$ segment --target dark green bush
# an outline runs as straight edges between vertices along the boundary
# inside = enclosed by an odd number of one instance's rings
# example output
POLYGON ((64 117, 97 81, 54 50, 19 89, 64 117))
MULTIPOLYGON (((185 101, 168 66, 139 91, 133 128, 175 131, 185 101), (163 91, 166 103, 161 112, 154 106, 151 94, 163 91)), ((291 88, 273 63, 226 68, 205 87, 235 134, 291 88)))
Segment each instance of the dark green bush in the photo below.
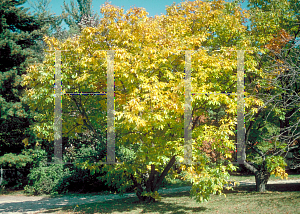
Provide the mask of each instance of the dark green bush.
POLYGON ((6 188, 17 189, 22 189, 23 186, 27 184, 28 180, 27 179, 27 175, 28 175, 30 171, 31 163, 33 162, 33 158, 26 154, 17 154, 9 153, 0 157, 0 166, 4 169, 3 172, 3 180, 1 184, 1 186, 5 186, 6 188))
POLYGON ((39 166, 35 168, 33 168, 28 176, 28 180, 29 178, 28 184, 24 189, 26 193, 37 195, 42 194, 49 194, 62 193, 67 192, 67 186, 61 185, 62 182, 64 178, 70 176, 70 172, 68 168, 63 169, 65 167, 61 164, 51 164, 48 166, 39 166))
MULTIPOLYGON (((70 176, 64 178, 60 185, 67 185, 68 191, 77 192, 94 192, 109 191, 109 190, 113 191, 114 189, 107 187, 104 182, 97 178, 103 176, 103 173, 96 173, 92 175, 88 169, 83 169, 79 168, 74 165, 68 165, 67 167, 69 168, 71 173, 70 176)), ((87 160, 91 162, 96 162, 101 160, 105 155, 105 148, 101 144, 93 142, 89 142, 89 144, 82 144, 78 146, 78 148, 75 147, 76 143, 70 145, 70 146, 66 148, 65 152, 64 161, 66 162, 81 163, 87 160)))
MULTIPOLYGON (((29 180, 28 184, 25 188, 26 192, 32 194, 38 195, 39 194, 50 194, 71 192, 83 192, 108 191, 109 189, 97 177, 102 175, 99 173, 94 174, 96 175, 91 175, 89 170, 84 170, 78 168, 72 164, 61 165, 51 164, 47 166, 46 162, 47 156, 45 151, 36 151, 34 161, 33 168, 28 176, 29 180)), ((82 162, 86 160, 94 161, 98 161, 103 155, 103 150, 96 150, 93 144, 88 145, 83 143, 73 142, 75 141, 70 139, 69 146, 65 148, 63 159, 64 162, 82 162)))
MULTIPOLYGON (((63 142, 63 161, 74 163, 75 164, 58 165, 46 165, 46 156, 45 152, 39 151, 35 151, 35 156, 32 166, 34 167, 31 171, 28 177, 29 181, 25 191, 32 194, 47 194, 71 192, 90 192, 113 191, 117 190, 115 187, 106 185, 107 181, 103 179, 105 176, 105 172, 97 172, 91 176, 91 172, 87 169, 78 168, 75 163, 82 163, 88 160, 91 162, 97 162, 102 160, 106 155, 106 143, 102 141, 107 139, 98 140, 92 137, 92 135, 81 135, 76 139, 70 138, 63 142)), ((138 149, 139 145, 132 145, 128 148, 123 146, 116 147, 116 156, 120 162, 132 162, 135 158, 135 153, 138 149)), ((134 188, 129 186, 126 190, 129 191, 134 188)))

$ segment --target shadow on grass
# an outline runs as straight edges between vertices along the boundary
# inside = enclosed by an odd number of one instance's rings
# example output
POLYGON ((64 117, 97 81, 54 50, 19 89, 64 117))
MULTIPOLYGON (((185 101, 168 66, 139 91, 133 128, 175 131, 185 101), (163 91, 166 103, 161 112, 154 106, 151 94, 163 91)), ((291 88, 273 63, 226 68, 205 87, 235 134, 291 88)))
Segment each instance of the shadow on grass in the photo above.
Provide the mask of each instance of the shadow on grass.
MULTIPOLYGON (((100 202, 85 204, 75 208, 75 206, 68 206, 58 209, 52 209, 48 211, 44 211, 43 213, 61 213, 78 213, 147 213, 176 213, 180 214, 191 213, 203 213, 201 212, 210 213, 213 208, 204 203, 204 204, 195 203, 195 200, 189 197, 191 193, 187 192, 180 192, 178 193, 161 194, 162 198, 162 201, 149 204, 147 203, 139 203, 136 197, 106 201, 107 202, 100 202)), ((232 190, 224 190, 225 194, 232 199, 237 200, 245 200, 239 196, 245 196, 247 195, 259 199, 260 198, 266 203, 271 203, 275 200, 288 201, 292 199, 280 194, 286 192, 295 192, 300 191, 300 183, 293 183, 289 184, 270 184, 266 186, 267 191, 264 193, 257 193, 255 185, 247 186, 242 186, 236 187, 232 190), (277 193, 279 198, 277 200, 276 198, 277 193)), ((292 201, 299 201, 300 196, 294 195, 292 201)), ((219 198, 222 200, 227 200, 219 198)))
MULTIPOLYGON (((93 203, 81 205, 75 210, 75 213, 112 213, 116 212, 121 213, 174 213, 178 214, 195 213, 203 212, 208 209, 197 203, 197 206, 191 207, 189 206, 191 201, 194 199, 189 198, 190 192, 181 192, 179 193, 165 194, 161 194, 162 198, 166 198, 168 200, 153 202, 155 203, 140 203, 136 198, 132 198, 120 199, 104 202, 93 203)), ((73 213, 74 207, 67 206, 60 209, 52 209, 48 211, 44 211, 44 213, 55 213, 61 211, 64 213, 69 212, 73 213)))
MULTIPOLYGON (((189 191, 165 194, 161 194, 162 198, 162 201, 150 204, 144 203, 137 203, 137 196, 121 199, 108 199, 104 202, 92 200, 87 197, 86 204, 81 204, 76 208, 71 198, 63 198, 51 199, 47 198, 35 201, 17 202, 8 202, 0 205, 0 210, 2 209, 13 212, 15 210, 22 209, 24 211, 35 211, 35 213, 41 213, 39 211, 41 207, 47 209, 48 204, 57 204, 64 200, 65 205, 52 206, 52 210, 50 206, 48 211, 43 211, 42 213, 128 213, 132 214, 143 213, 177 213, 181 214, 188 213, 239 213, 243 210, 237 210, 238 206, 249 207, 249 212, 253 212, 257 211, 257 206, 266 211, 273 206, 274 212, 271 213, 287 213, 285 208, 278 210, 279 205, 282 207, 286 206, 291 207, 295 210, 290 213, 297 213, 298 206, 300 198, 300 183, 291 183, 287 184, 267 184, 265 193, 256 193, 256 185, 246 186, 240 186, 236 187, 232 190, 223 189, 227 197, 212 196, 212 198, 209 202, 198 204, 194 199, 189 197, 190 195, 189 191)), ((89 195, 102 195, 100 193, 94 193, 89 195)), ((86 195, 78 194, 78 196, 82 197, 89 196, 86 195)))

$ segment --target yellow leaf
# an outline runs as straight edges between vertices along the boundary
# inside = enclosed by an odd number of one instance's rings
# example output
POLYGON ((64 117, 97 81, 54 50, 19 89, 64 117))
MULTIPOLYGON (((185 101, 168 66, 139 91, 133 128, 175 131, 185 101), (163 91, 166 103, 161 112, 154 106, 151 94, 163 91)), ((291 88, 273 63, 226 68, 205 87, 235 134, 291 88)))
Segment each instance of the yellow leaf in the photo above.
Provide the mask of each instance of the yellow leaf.
POLYGON ((22 141, 25 145, 25 147, 27 147, 29 143, 28 140, 28 138, 23 139, 22 141))

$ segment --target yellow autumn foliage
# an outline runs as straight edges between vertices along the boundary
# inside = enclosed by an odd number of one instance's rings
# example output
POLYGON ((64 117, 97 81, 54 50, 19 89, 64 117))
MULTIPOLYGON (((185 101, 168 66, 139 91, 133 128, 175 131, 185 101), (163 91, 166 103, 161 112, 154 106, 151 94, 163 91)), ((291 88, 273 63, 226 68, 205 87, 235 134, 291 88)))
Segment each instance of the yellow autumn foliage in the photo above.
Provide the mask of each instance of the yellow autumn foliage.
MULTIPOLYGON (((192 93, 199 93, 192 96, 192 107, 196 110, 192 114, 193 119, 201 115, 209 117, 208 109, 216 110, 221 107, 227 112, 217 120, 206 124, 202 123, 195 125, 192 136, 193 162, 201 164, 190 166, 182 166, 181 170, 186 170, 189 175, 194 176, 194 181, 200 184, 204 175, 208 185, 212 186, 212 192, 208 189, 203 199, 209 198, 209 193, 220 192, 227 172, 235 168, 231 165, 218 171, 207 166, 209 159, 198 149, 204 141, 215 140, 213 145, 224 157, 232 157, 229 151, 234 148, 234 133, 236 122, 237 94, 204 94, 211 92, 236 92, 237 54, 234 50, 245 50, 246 74, 248 70, 257 72, 255 59, 249 50, 257 51, 247 36, 247 29, 243 22, 246 12, 237 7, 233 11, 226 9, 226 2, 222 0, 208 2, 196 0, 183 2, 167 7, 166 15, 149 17, 144 8, 132 8, 126 12, 121 8, 105 3, 101 9, 104 17, 96 28, 85 28, 78 37, 69 39, 62 43, 53 38, 44 37, 49 50, 43 63, 30 66, 22 84, 33 88, 26 91, 31 108, 39 110, 38 122, 31 128, 40 136, 53 141, 54 102, 53 77, 55 70, 55 50, 62 50, 62 84, 65 92, 106 92, 107 66, 108 68, 107 50, 114 50, 114 58, 113 62, 115 82, 115 123, 116 131, 121 137, 116 145, 130 146, 138 143, 140 147, 132 164, 106 165, 105 170, 124 170, 131 173, 141 183, 141 174, 150 170, 149 166, 153 163, 160 174, 174 155, 181 162, 184 155, 184 102, 185 90, 184 86, 185 70, 185 51, 190 50, 192 55, 191 60, 192 76, 191 81, 192 93), (48 98, 51 102, 43 102, 48 98)), ((75 132, 70 132, 76 123, 83 125, 82 118, 73 116, 69 113, 82 108, 92 111, 85 120, 97 130, 106 125, 105 116, 98 113, 106 110, 106 96, 81 97, 63 97, 63 108, 68 112, 63 115, 63 135, 74 136, 75 132)), ((260 107, 263 103, 259 100, 248 96, 245 100, 247 109, 260 107)), ((79 127, 75 127, 77 132, 84 131, 79 127)), ((149 194, 153 197, 157 197, 157 193, 149 194)), ((116 178, 114 182, 120 182, 116 178)), ((90 165, 91 169, 96 170, 90 165)))

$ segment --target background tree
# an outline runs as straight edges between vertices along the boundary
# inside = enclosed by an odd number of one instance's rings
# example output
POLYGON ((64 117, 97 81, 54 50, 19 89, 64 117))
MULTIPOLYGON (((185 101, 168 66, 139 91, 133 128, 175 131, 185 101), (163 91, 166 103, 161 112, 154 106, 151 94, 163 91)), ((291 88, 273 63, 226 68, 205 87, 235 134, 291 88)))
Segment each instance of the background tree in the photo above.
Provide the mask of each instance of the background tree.
POLYGON ((64 20, 68 26, 69 28, 68 37, 76 35, 79 35, 81 30, 82 29, 86 27, 96 27, 96 26, 99 22, 99 18, 98 14, 93 12, 92 9, 92 0, 77 0, 77 3, 73 0, 70 1, 70 6, 64 1, 63 11, 62 14, 64 18, 64 20))
POLYGON ((24 7, 20 6, 26 1, 22 0, 18 1, 4 0, 0 3, 0 75, 0 101, 1 105, 0 132, 0 155, 10 152, 15 153, 19 153, 24 147, 22 140, 27 137, 33 140, 34 136, 28 129, 29 125, 33 123, 33 115, 28 106, 21 101, 23 89, 20 84, 22 80, 21 75, 26 72, 26 67, 30 62, 32 63, 37 60, 36 55, 33 49, 37 43, 35 42, 42 37, 45 30, 45 22, 38 17, 30 15, 24 7))
MULTIPOLYGON (((44 35, 50 37, 52 36, 60 40, 66 39, 67 35, 68 35, 67 31, 62 29, 62 27, 63 15, 55 15, 55 14, 51 12, 51 8, 49 4, 51 3, 51 0, 29 0, 28 2, 33 10, 34 10, 34 14, 39 20, 43 20, 47 29, 43 32, 46 34, 44 35)), ((35 52, 39 54, 39 60, 42 61, 45 54, 44 51, 47 47, 46 43, 44 41, 42 37, 41 39, 37 41, 37 43, 34 48, 35 52)))
POLYGON ((261 100, 265 104, 255 112, 248 112, 246 122, 246 137, 245 141, 248 147, 247 160, 255 163, 251 164, 245 163, 245 167, 255 174, 257 190, 261 192, 265 191, 265 186, 272 172, 286 178, 285 168, 286 164, 282 155, 285 150, 298 138, 299 128, 299 123, 297 121, 299 105, 297 102, 299 99, 298 90, 299 79, 297 78, 299 65, 294 60, 298 58, 292 55, 298 52, 294 45, 299 33, 299 2, 294 0, 288 1, 284 0, 278 1, 250 0, 249 4, 251 16, 250 39, 262 50, 260 54, 255 53, 258 63, 256 70, 261 70, 264 75, 260 76, 254 72, 246 78, 248 84, 246 87, 251 95, 261 100))

